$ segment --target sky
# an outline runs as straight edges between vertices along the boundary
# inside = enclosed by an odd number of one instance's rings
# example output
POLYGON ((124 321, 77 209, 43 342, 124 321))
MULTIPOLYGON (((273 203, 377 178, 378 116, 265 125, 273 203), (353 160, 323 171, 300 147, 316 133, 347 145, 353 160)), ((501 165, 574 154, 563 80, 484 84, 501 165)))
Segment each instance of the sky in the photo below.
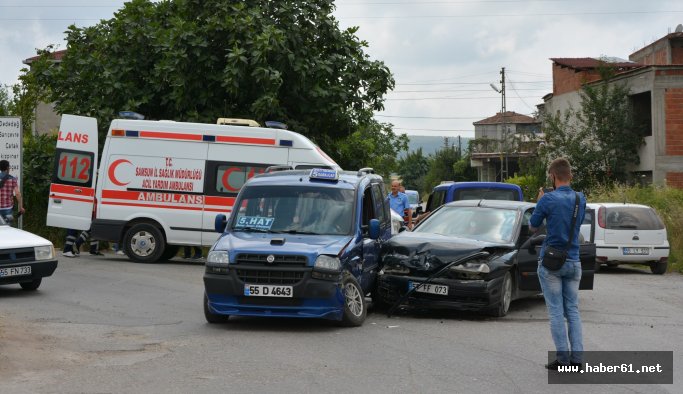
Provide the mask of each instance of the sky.
MULTIPOLYGON (((552 58, 609 56, 627 59, 630 54, 673 31, 683 20, 683 2, 663 0, 349 0, 337 0, 334 15, 342 29, 358 25, 357 37, 367 42, 366 52, 372 60, 382 60, 394 74, 396 88, 386 96, 385 109, 375 114, 378 121, 392 123, 397 134, 474 137, 474 122, 492 116, 501 111, 502 95, 492 88, 501 89, 501 68, 506 68, 506 110, 532 116, 543 96, 552 92, 552 58)), ((58 49, 65 49, 64 32, 69 25, 88 26, 112 17, 125 1, 103 0, 0 0, 0 84, 14 84, 20 72, 23 60, 35 55, 35 50, 54 43, 58 49)))

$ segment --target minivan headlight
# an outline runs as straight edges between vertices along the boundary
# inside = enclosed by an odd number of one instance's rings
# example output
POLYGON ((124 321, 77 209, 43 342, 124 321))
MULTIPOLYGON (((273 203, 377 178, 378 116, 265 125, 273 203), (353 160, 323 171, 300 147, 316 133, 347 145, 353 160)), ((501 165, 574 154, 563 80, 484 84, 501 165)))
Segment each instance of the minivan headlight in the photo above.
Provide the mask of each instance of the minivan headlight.
POLYGON ((54 248, 52 245, 46 245, 44 246, 38 246, 34 247, 34 252, 36 261, 37 260, 46 260, 53 259, 55 255, 54 248))
POLYGON ((335 256, 323 255, 319 255, 315 262, 314 267, 315 268, 330 270, 340 270, 341 266, 340 259, 335 256))
POLYGON ((227 265, 230 263, 229 259, 229 255, 227 251, 210 251, 207 257, 207 263, 209 263, 217 265, 227 265))

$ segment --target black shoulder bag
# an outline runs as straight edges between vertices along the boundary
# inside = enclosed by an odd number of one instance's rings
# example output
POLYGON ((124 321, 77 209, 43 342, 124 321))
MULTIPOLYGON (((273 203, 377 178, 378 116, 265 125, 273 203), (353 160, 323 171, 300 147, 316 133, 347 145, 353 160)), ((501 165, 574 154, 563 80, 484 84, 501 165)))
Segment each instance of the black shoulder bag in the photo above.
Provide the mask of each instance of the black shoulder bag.
POLYGON ((560 269, 565 263, 569 249, 572 243, 573 237, 573 232, 578 213, 579 201, 578 193, 575 192, 575 205, 572 219, 568 235, 569 238, 565 249, 561 249, 548 245, 546 247, 542 261, 542 265, 550 271, 555 271, 560 269))

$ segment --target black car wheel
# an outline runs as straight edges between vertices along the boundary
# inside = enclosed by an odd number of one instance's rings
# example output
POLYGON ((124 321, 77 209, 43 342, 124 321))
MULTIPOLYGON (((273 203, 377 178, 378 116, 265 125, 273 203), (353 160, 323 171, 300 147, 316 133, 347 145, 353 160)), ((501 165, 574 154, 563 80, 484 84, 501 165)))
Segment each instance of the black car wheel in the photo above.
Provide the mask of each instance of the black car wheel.
POLYGON ((511 273, 506 271, 501 288, 501 300, 498 306, 492 310, 492 314, 497 317, 503 317, 508 313, 510 304, 512 300, 513 288, 512 290, 513 285, 511 273))
POLYGON ((208 305, 208 298, 205 292, 203 299, 204 314, 207 322, 213 324, 228 323, 230 315, 216 314, 211 312, 208 305))
POLYGON ((655 274, 661 275, 667 272, 667 267, 668 263, 669 262, 665 261, 663 262, 655 262, 651 263, 650 268, 652 273, 655 274))
POLYGON ((34 291, 38 289, 41 284, 42 280, 42 278, 38 278, 30 282, 21 282, 20 285, 23 290, 28 291, 34 291))
POLYGON ((154 225, 147 223, 138 223, 127 230, 124 239, 124 249, 129 258, 138 263, 153 263, 159 260, 163 254, 165 249, 165 240, 160 230, 154 225))
POLYGON ((349 274, 345 274, 342 284, 342 289, 345 301, 343 314, 341 322, 342 326, 361 326, 366 318, 367 312, 364 294, 360 286, 354 277, 349 274))

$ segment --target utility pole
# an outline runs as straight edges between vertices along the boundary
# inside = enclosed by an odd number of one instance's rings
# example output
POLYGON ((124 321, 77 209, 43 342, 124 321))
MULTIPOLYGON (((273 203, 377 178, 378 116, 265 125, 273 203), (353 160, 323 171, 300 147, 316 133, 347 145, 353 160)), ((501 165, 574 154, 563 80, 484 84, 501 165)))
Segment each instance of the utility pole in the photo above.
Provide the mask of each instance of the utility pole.
POLYGON ((504 159, 504 164, 502 159, 501 161, 501 180, 507 179, 508 175, 509 168, 508 164, 507 143, 508 132, 507 132, 506 109, 506 99, 505 76, 505 67, 502 67, 501 72, 501 88, 502 102, 501 106, 502 120, 502 130, 503 142, 502 146, 504 159))

